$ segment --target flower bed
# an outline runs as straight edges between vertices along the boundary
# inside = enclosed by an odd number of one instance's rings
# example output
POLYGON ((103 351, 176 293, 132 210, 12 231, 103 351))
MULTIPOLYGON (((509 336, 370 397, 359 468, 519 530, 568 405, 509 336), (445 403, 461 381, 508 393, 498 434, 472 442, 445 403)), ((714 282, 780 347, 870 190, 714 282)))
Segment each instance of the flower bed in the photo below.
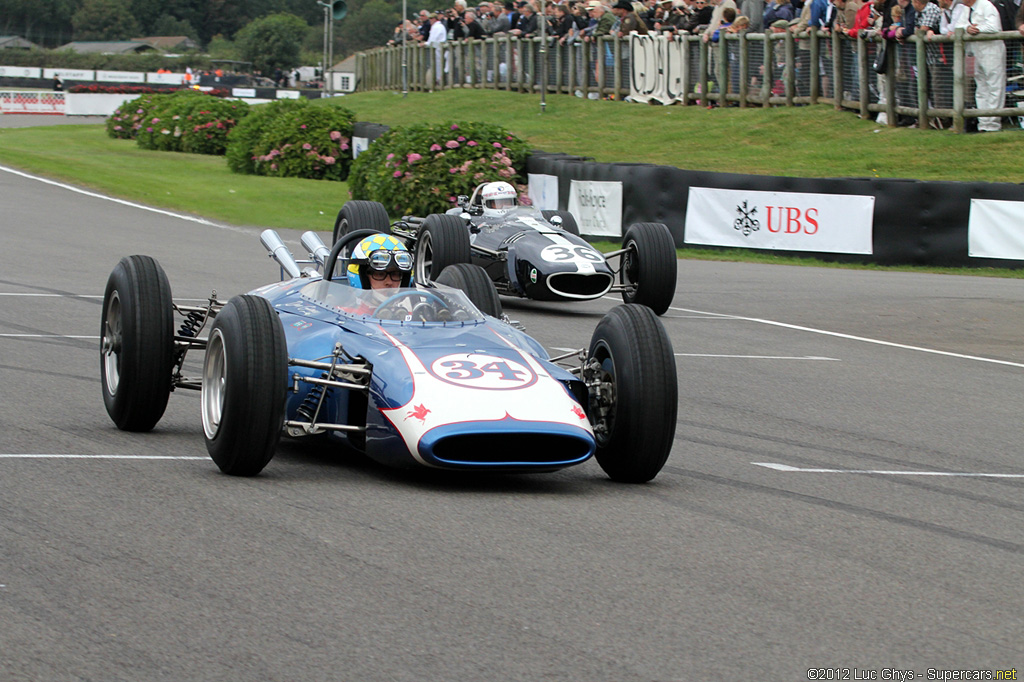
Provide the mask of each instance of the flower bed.
POLYGON ((379 138, 355 160, 349 182, 353 198, 380 201, 392 215, 426 215, 443 212, 456 205, 458 194, 470 194, 478 184, 489 181, 504 180, 517 185, 521 195, 525 196, 524 182, 527 145, 497 125, 473 122, 449 122, 435 125, 425 124, 393 129, 379 138))

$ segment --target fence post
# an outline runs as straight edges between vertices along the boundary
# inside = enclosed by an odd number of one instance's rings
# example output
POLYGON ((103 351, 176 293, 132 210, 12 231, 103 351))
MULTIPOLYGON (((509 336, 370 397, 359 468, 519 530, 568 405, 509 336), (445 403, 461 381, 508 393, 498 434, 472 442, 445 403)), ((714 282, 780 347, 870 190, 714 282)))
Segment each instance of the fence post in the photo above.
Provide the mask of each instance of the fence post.
POLYGON ((676 36, 675 39, 680 41, 682 46, 681 52, 682 58, 682 75, 681 80, 682 102, 684 106, 690 104, 689 93, 691 89, 690 68, 690 40, 685 36, 676 36))
POLYGON ((832 54, 832 72, 833 84, 832 91, 834 102, 834 108, 838 110, 842 109, 845 86, 843 70, 843 57, 842 42, 840 39, 839 31, 833 31, 830 36, 830 42, 832 54))
POLYGON ((964 29, 959 28, 955 30, 953 48, 954 55, 953 74, 953 131, 959 133, 965 132, 965 119, 964 115, 966 86, 967 82, 966 75, 966 65, 964 35, 964 29))
POLYGON ((792 32, 787 31, 785 34, 785 63, 783 77, 785 89, 786 106, 794 106, 794 100, 796 89, 795 55, 796 41, 792 32))
POLYGON ((810 62, 808 70, 809 84, 809 94, 810 104, 816 104, 821 92, 820 82, 821 76, 819 65, 820 46, 819 42, 818 29, 814 27, 809 27, 808 32, 810 41, 809 54, 809 60, 810 62))
POLYGON ((774 68, 774 54, 777 41, 773 40, 774 34, 767 32, 764 35, 764 46, 762 62, 763 71, 761 89, 763 107, 767 108, 771 106, 770 100, 775 77, 774 68))
POLYGON ((719 32, 719 41, 717 47, 717 56, 718 62, 716 70, 716 75, 718 82, 718 102, 720 107, 725 107, 727 104, 727 93, 730 85, 728 63, 728 44, 725 38, 725 30, 719 32))
POLYGON ((698 70, 698 79, 699 93, 698 104, 705 106, 709 105, 708 94, 709 87, 708 76, 708 59, 709 53, 708 44, 698 38, 699 59, 698 70))
POLYGON ((749 43, 747 39, 748 31, 744 30, 739 33, 739 57, 738 61, 739 105, 742 109, 747 106, 747 101, 750 78, 749 55, 749 43))
POLYGON ((927 49, 924 38, 925 30, 920 28, 914 35, 917 72, 918 122, 918 128, 923 129, 929 128, 929 117, 928 84, 931 77, 930 68, 927 62, 927 49))

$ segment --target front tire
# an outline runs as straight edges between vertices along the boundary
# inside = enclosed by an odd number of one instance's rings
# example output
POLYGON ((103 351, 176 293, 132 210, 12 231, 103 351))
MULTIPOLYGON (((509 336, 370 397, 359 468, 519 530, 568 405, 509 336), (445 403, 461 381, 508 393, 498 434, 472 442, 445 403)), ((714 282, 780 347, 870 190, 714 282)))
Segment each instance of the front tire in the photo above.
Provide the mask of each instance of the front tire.
POLYGON ((437 279, 437 283, 462 290, 476 307, 482 312, 493 317, 500 317, 502 313, 502 306, 495 287, 485 270, 479 266, 467 263, 459 263, 447 267, 437 279))
POLYGON ((661 470, 668 458, 675 435, 678 394, 675 361, 671 343, 663 326, 650 308, 638 305, 620 305, 606 314, 594 331, 586 364, 587 382, 592 385, 588 412, 597 440, 596 460, 611 479, 622 482, 641 483, 653 479, 661 470))
POLYGON ((464 219, 459 216, 442 214, 430 214, 424 221, 417 235, 415 247, 415 278, 418 283, 425 284, 433 281, 450 265, 471 262, 471 253, 469 235, 464 219))
POLYGON ((149 431, 159 422, 166 408, 171 390, 174 359, 173 304, 170 286, 165 272, 156 260, 148 256, 135 255, 122 258, 109 276, 104 295, 101 323, 101 379, 105 409, 117 427, 126 431, 149 431))
POLYGON ((210 331, 203 371, 201 406, 205 442, 211 457, 225 475, 253 476, 261 472, 272 458, 284 424, 288 377, 286 340, 279 317, 267 299, 251 295, 242 295, 231 299, 218 314, 210 331))
POLYGON ((356 229, 369 229, 388 234, 390 230, 389 218, 384 205, 378 202, 359 200, 350 200, 342 206, 336 218, 334 227, 332 244, 342 236, 356 229))
POLYGON ((623 248, 628 251, 622 255, 620 273, 621 283, 629 288, 622 293, 623 302, 648 306, 658 315, 664 314, 671 304, 674 296, 677 276, 677 260, 674 240, 667 226, 661 223, 636 223, 629 228, 623 240, 623 248))

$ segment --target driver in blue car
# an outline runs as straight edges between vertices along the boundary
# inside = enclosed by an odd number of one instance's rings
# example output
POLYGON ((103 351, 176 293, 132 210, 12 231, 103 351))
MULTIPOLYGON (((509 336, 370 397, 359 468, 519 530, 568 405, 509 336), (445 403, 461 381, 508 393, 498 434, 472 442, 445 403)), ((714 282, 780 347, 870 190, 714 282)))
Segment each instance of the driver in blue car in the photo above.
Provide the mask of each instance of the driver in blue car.
POLYGON ((351 286, 362 289, 387 289, 411 286, 413 261, 413 257, 404 244, 391 235, 381 233, 366 238, 357 245, 348 261, 347 278, 351 286))

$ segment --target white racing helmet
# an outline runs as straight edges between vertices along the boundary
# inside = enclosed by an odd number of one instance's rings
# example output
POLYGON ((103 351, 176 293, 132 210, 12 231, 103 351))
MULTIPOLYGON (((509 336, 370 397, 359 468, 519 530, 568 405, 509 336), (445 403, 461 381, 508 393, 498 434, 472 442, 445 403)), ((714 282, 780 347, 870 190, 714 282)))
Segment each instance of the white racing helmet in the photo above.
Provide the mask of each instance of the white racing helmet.
POLYGON ((485 184, 480 191, 483 214, 487 216, 501 216, 518 206, 518 200, 515 188, 508 182, 500 181, 485 184))

